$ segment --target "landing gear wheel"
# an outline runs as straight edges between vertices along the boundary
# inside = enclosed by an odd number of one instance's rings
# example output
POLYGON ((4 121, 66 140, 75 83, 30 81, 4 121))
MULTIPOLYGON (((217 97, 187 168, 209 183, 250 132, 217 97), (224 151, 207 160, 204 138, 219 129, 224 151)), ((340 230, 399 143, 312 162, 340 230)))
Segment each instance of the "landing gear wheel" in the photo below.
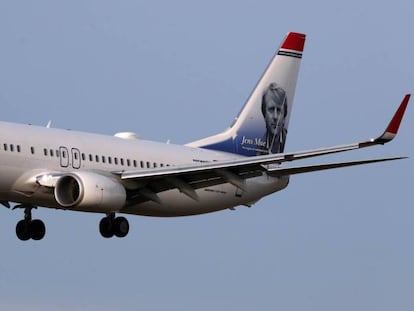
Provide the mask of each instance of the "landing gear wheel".
POLYGON ((100 234, 105 238, 109 238, 113 237, 114 234, 113 229, 113 219, 112 221, 111 217, 104 217, 100 222, 99 226, 100 234))
POLYGON ((29 226, 31 237, 34 240, 41 240, 45 236, 46 230, 44 223, 40 220, 39 219, 35 219, 30 222, 29 226))
POLYGON ((24 220, 19 221, 16 226, 16 234, 19 239, 23 241, 26 241, 30 239, 30 238, 34 240, 42 240, 45 235, 46 230, 45 227, 44 223, 40 220, 37 219, 32 221, 24 220))
POLYGON ((114 219, 113 228, 114 229, 114 233, 117 237, 122 238, 126 236, 128 234, 129 230, 129 225, 128 220, 124 217, 118 217, 114 219))
POLYGON ((22 220, 18 222, 16 226, 16 234, 19 239, 23 241, 26 241, 30 239, 31 238, 30 229, 30 221, 24 220, 22 220))
POLYGON ((24 208, 24 219, 18 222, 16 226, 16 234, 19 239, 23 241, 26 241, 30 239, 37 240, 41 240, 45 236, 46 230, 44 223, 38 219, 32 220, 31 210, 37 207, 33 206, 18 205, 14 208, 24 208))
POLYGON ((114 236, 121 238, 125 237, 128 234, 129 230, 129 225, 128 220, 124 217, 115 217, 115 214, 111 214, 106 217, 102 218, 99 225, 99 230, 101 235, 105 238, 110 238, 114 236))

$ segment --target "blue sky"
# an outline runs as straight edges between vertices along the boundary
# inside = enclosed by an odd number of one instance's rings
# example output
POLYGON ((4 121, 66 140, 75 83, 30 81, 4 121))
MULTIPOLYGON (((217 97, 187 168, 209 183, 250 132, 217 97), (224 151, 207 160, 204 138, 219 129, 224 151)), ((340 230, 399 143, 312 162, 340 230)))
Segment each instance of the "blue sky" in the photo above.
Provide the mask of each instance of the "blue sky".
MULTIPOLYGON (((412 23, 413 4, 400 0, 375 4, 353 0, 337 2, 213 1, 199 3, 195 1, 20 1, 2 0, 0 4, 0 94, 1 120, 44 125, 51 119, 54 127, 89 131, 111 135, 120 131, 133 131, 148 139, 185 143, 226 129, 236 115, 287 31, 303 32, 308 34, 286 146, 288 151, 353 142, 380 134, 405 94, 413 91, 414 73, 412 23)), ((127 238, 106 240, 98 234, 99 215, 39 209, 33 213, 47 224, 47 235, 43 241, 23 243, 15 238, 14 229, 23 212, 0 209, 0 309, 9 310, 166 310, 352 310, 413 310, 414 270, 412 187, 413 159, 403 161, 295 176, 286 190, 265 198, 252 207, 201 216, 167 219, 128 216, 131 230, 127 238)), ((409 107, 398 138, 388 146, 328 157, 325 161, 400 155, 413 156, 413 108, 409 107)))

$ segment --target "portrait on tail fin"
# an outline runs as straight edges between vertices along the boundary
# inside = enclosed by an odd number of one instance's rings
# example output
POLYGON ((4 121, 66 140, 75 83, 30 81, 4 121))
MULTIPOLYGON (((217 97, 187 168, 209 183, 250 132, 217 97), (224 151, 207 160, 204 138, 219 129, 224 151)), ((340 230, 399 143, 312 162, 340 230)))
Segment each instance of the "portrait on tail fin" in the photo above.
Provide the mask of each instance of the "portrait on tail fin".
POLYGON ((287 104, 287 98, 285 90, 276 83, 272 82, 265 90, 262 97, 261 108, 266 128, 266 133, 262 140, 262 144, 260 144, 260 148, 257 153, 259 155, 274 153, 279 153, 283 152, 287 134, 287 130, 285 126, 285 120, 287 116, 288 109, 287 104))

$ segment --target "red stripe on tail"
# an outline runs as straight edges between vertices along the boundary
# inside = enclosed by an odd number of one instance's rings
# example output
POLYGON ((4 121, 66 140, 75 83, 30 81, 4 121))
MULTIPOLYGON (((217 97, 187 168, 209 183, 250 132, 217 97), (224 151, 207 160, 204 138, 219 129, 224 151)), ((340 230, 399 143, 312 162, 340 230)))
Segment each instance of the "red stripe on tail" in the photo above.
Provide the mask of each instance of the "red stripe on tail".
POLYGON ((301 33, 289 32, 287 36, 281 47, 281 48, 285 49, 294 50, 299 52, 303 52, 306 35, 301 33))

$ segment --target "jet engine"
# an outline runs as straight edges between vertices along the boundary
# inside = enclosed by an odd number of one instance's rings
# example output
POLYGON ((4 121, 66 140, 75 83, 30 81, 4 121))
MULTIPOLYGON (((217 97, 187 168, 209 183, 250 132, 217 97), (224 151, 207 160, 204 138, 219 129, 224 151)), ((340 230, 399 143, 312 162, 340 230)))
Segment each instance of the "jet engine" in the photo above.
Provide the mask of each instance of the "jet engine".
POLYGON ((87 172, 76 172, 66 174, 59 178, 55 186, 54 193, 56 201, 63 207, 69 209, 81 210, 95 212, 115 212, 122 208, 126 200, 126 191, 122 184, 111 178, 91 172, 87 172))

